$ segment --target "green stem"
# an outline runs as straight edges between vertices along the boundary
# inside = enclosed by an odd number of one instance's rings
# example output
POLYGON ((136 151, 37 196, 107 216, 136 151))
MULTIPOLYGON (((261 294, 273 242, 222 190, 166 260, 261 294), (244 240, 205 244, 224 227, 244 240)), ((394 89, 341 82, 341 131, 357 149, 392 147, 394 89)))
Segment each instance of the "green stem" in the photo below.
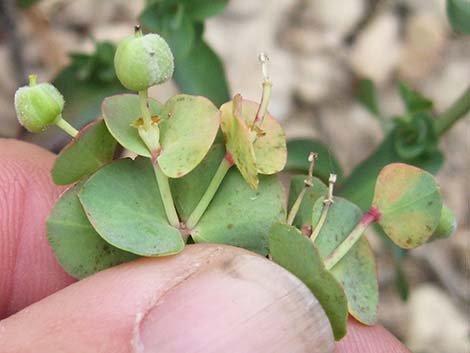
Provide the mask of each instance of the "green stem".
POLYGON ((443 113, 434 120, 434 127, 437 134, 439 136, 443 135, 446 131, 452 127, 455 122, 464 117, 470 110, 470 85, 459 98, 443 113))
POLYGON ((361 237, 364 233, 367 228, 370 224, 379 220, 381 215, 380 211, 372 207, 362 218, 352 231, 342 243, 325 259, 324 264, 327 270, 331 270, 348 252, 356 243, 361 237))
MULTIPOLYGON (((151 114, 148 99, 148 91, 146 90, 139 91, 139 98, 140 106, 143 122, 142 132, 139 128, 139 134, 149 149, 152 156, 152 162, 157 182, 167 218, 169 222, 173 227, 178 228, 180 227, 180 223, 171 192, 168 178, 162 171, 159 165, 155 154, 159 148, 158 138, 159 134, 158 126, 152 126, 151 114)), ((137 36, 141 28, 140 27, 135 31, 137 36)))
POLYGON ((186 227, 190 229, 194 228, 197 224, 209 205, 217 191, 225 176, 233 164, 230 154, 226 154, 220 164, 207 189, 198 204, 189 217, 186 223, 186 227))
POLYGON ((78 133, 78 130, 76 129, 71 125, 64 119, 63 119, 61 115, 58 120, 57 120, 55 124, 64 131, 72 137, 76 137, 78 133))
POLYGON ((315 161, 318 157, 318 154, 314 152, 310 152, 308 159, 309 165, 309 169, 307 177, 304 181, 304 187, 300 193, 292 206, 287 218, 287 224, 292 225, 295 218, 299 210, 304 197, 306 192, 313 184, 313 170, 315 161))
POLYGON ((299 194, 297 198, 292 206, 287 218, 287 223, 288 225, 292 225, 295 218, 300 208, 301 203, 308 188, 307 184, 299 194))
POLYGON ((171 226, 179 229, 180 223, 173 200, 170 187, 168 178, 162 171, 157 162, 153 163, 154 169, 155 174, 161 197, 163 203, 167 218, 171 226))
POLYGON ((269 81, 264 81, 262 85, 263 85, 263 91, 261 101, 257 111, 253 125, 258 124, 259 127, 262 124, 267 111, 267 108, 269 104, 270 100, 272 85, 273 84, 269 81))
POLYGON ((325 202, 324 204, 320 218, 317 224, 313 230, 311 235, 310 236, 311 241, 314 242, 318 236, 322 228, 327 217, 328 212, 331 204, 332 202, 329 200, 324 200, 328 202, 325 202))
POLYGON ((139 96, 140 107, 141 111, 145 130, 149 130, 151 125, 151 114, 148 99, 148 92, 147 90, 143 90, 138 92, 139 96))

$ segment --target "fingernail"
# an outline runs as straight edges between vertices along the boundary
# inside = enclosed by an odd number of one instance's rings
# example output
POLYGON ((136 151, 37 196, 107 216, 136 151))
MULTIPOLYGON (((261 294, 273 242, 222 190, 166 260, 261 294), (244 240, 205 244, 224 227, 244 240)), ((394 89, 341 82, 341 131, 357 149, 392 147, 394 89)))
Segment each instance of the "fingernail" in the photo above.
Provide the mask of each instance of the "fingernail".
POLYGON ((143 317, 138 331, 139 351, 147 353, 163 352, 168 353, 257 352, 324 353, 333 352, 334 348, 333 338, 327 318, 318 302, 303 283, 285 270, 262 257, 240 250, 228 248, 228 250, 168 290, 143 317))

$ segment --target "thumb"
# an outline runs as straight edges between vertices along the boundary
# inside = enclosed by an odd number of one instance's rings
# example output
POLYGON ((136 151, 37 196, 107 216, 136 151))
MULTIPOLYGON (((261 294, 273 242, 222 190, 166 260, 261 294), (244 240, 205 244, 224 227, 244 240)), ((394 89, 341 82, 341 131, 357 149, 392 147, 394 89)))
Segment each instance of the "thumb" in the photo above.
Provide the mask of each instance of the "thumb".
POLYGON ((143 259, 107 270, 72 285, 28 307, 0 323, 0 346, 5 353, 22 352, 90 352, 113 353, 160 352, 171 353, 214 352, 253 352, 328 353, 334 350, 333 339, 329 323, 318 302, 298 279, 280 267, 259 256, 237 248, 213 245, 190 245, 179 255, 155 259, 143 259))

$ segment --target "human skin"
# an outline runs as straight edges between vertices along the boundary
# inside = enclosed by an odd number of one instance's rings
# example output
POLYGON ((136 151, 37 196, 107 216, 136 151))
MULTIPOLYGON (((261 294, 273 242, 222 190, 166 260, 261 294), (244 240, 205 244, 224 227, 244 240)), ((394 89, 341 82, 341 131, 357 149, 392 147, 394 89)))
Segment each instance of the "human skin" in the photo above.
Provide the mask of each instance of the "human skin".
MULTIPOLYGON (((0 139, 0 320, 0 346, 5 353, 22 352, 98 352, 105 353, 164 352, 309 352, 322 351, 317 347, 329 347, 330 332, 316 300, 302 284, 285 270, 259 257, 234 248, 212 245, 189 246, 182 254, 168 258, 139 260, 107 270, 77 283, 61 269, 47 243, 45 232, 45 219, 62 189, 52 184, 50 173, 55 155, 36 146, 15 140, 0 139)), ((409 352, 399 341, 379 325, 367 327, 350 318, 347 336, 336 345, 336 353, 402 353, 409 352)))

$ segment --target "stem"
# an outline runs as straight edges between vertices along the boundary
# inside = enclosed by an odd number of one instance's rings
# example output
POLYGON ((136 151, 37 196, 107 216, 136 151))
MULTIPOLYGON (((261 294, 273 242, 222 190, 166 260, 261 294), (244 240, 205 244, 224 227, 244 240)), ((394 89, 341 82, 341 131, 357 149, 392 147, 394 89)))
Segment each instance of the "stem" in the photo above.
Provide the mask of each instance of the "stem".
POLYGON ((76 129, 60 116, 59 115, 59 119, 55 122, 56 125, 72 137, 76 137, 78 133, 78 130, 76 129))
POLYGON ((146 89, 138 92, 139 96, 140 107, 145 130, 149 130, 151 125, 151 114, 149 105, 148 100, 148 92, 146 89))
POLYGON ((173 200, 168 179, 168 178, 162 171, 158 164, 159 163, 153 163, 154 170, 162 201, 164 206, 166 215, 169 222, 174 228, 179 228, 180 223, 173 200))
POLYGON ((437 134, 439 136, 443 135, 448 129, 452 127, 455 122, 464 117, 470 110, 470 85, 459 98, 444 112, 434 120, 434 127, 437 134))
POLYGON ((335 174, 330 174, 329 179, 328 193, 326 197, 324 198, 323 202, 324 206, 322 209, 322 213, 321 213, 319 221, 313 230, 310 236, 311 241, 314 242, 319 234, 323 226, 327 216, 329 210, 332 203, 333 204, 334 202, 333 198, 333 194, 334 184, 335 184, 337 179, 337 175, 335 174))
POLYGON ((270 100, 272 84, 270 81, 265 81, 262 83, 263 89, 263 91, 261 101, 257 111, 253 125, 253 126, 258 123, 260 125, 262 124, 267 111, 267 108, 270 100))
MULTIPOLYGON (((311 241, 314 242, 318 236, 322 228, 327 217, 328 212, 332 202, 324 202, 324 204, 320 218, 317 224, 313 230, 310 236, 311 241)), ((326 200, 324 201, 328 201, 330 200, 326 200)))
POLYGON ((295 218, 300 208, 300 206, 307 190, 307 189, 313 185, 313 171, 316 159, 318 158, 318 154, 314 152, 310 152, 308 159, 309 165, 309 169, 307 177, 304 181, 304 186, 302 190, 299 194, 296 200, 292 206, 287 218, 287 224, 292 225, 295 218))
POLYGON ((267 68, 267 64, 270 58, 264 53, 260 53, 258 58, 261 64, 263 77, 264 79, 262 85, 263 88, 261 101, 252 125, 252 131, 256 124, 262 124, 267 111, 267 108, 270 100, 272 84, 269 77, 267 68))
POLYGON ((327 270, 331 270, 348 252, 361 237, 369 225, 379 220, 381 215, 380 211, 372 207, 362 218, 345 240, 325 259, 324 264, 327 270))
POLYGON ((295 218, 300 208, 301 203, 308 188, 306 184, 299 194, 297 198, 292 206, 290 211, 288 215, 287 222, 288 225, 292 225, 295 218))
POLYGON ((224 178, 229 169, 233 166, 233 162, 230 154, 228 152, 224 157, 220 164, 207 189, 198 204, 189 217, 186 223, 186 226, 189 230, 195 227, 204 213, 212 200, 224 178))

